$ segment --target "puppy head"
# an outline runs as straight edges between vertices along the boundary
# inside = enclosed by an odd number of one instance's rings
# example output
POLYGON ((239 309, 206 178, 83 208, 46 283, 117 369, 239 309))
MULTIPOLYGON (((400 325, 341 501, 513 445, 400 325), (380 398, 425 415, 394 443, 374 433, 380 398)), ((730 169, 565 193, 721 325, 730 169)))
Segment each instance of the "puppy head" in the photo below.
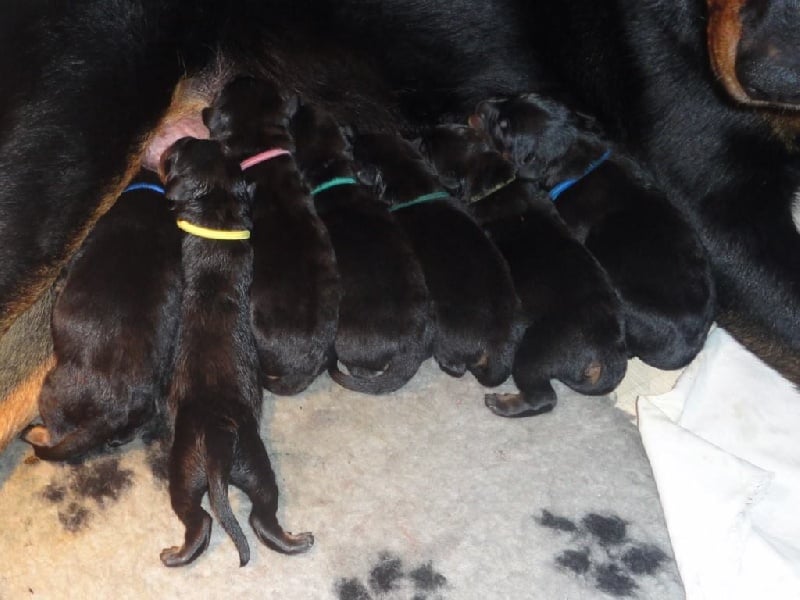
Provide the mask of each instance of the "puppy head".
POLYGON ((438 172, 440 181, 452 194, 467 200, 483 194, 512 179, 515 175, 515 167, 490 145, 488 137, 482 130, 455 124, 439 125, 433 129, 418 142, 421 151, 427 156, 438 172))
POLYGON ((290 131, 294 139, 297 148, 296 153, 297 160, 306 167, 313 164, 329 163, 336 159, 352 160, 352 147, 345 128, 340 127, 331 114, 317 107, 302 103, 297 109, 290 121, 290 131))
POLYGON ((357 135, 354 141, 353 152, 357 167, 359 179, 364 183, 375 188, 381 197, 393 204, 408 201, 421 195, 440 190, 441 184, 432 166, 422 155, 418 149, 418 145, 405 139, 395 132, 376 132, 357 135))
POLYGON ((211 106, 202 111, 203 122, 209 130, 212 138, 220 142, 226 154, 240 152, 255 152, 261 150, 266 146, 278 145, 292 149, 292 140, 288 133, 289 121, 296 111, 300 101, 296 95, 284 95, 274 82, 248 77, 239 77, 226 85, 211 106))
POLYGON ((250 228, 249 207, 252 190, 246 185, 238 164, 226 158, 219 143, 212 140, 201 140, 193 138, 182 138, 173 144, 162 156, 162 170, 165 180, 165 194, 178 218, 208 227, 225 228, 250 228))
POLYGON ((578 114, 570 112, 565 105, 533 93, 507 98, 492 99, 480 102, 469 119, 470 125, 487 133, 499 151, 516 165, 522 177, 533 179, 542 178, 549 166, 561 160, 579 138, 578 114))

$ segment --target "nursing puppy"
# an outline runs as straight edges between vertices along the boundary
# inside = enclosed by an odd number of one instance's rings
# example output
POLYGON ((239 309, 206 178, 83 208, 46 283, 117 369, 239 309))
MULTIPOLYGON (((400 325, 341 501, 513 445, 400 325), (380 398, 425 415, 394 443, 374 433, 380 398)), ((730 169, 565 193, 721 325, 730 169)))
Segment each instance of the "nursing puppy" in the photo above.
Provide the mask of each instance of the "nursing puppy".
POLYGON ((608 142, 598 133, 590 118, 571 111, 564 103, 536 94, 530 94, 480 102, 470 122, 490 134, 498 150, 510 156, 522 176, 538 183, 548 191, 563 219, 603 266, 620 294, 626 325, 626 342, 630 353, 651 365, 663 369, 675 369, 687 365, 702 347, 713 318, 714 296, 710 265, 698 236, 687 221, 659 190, 648 184, 642 171, 631 159, 616 151, 610 153, 608 142))
POLYGON ((244 491, 253 503, 249 521, 258 538, 269 547, 288 554, 306 551, 314 542, 310 532, 294 536, 283 531, 276 518, 278 491, 269 458, 259 434, 262 395, 258 380, 258 363, 249 312, 249 289, 252 277, 252 249, 247 238, 251 225, 249 192, 236 162, 226 161, 217 142, 185 138, 175 143, 163 156, 167 198, 173 201, 178 224, 190 233, 183 238, 182 251, 183 292, 174 373, 169 396, 169 408, 175 423, 169 462, 169 486, 172 508, 186 527, 183 546, 163 549, 160 560, 167 566, 181 566, 193 561, 208 545, 212 520, 200 504, 207 490, 212 510, 237 547, 241 566, 249 561, 249 545, 228 503, 227 488, 229 481, 244 491))
POLYGON ((155 424, 154 417, 162 413, 173 349, 180 295, 180 236, 169 213, 166 201, 154 175, 143 172, 136 178, 139 185, 130 187, 93 229, 59 285, 60 290, 52 312, 51 326, 56 364, 45 378, 39 399, 39 410, 43 425, 31 426, 24 435, 38 457, 49 460, 76 459, 90 452, 126 442, 144 425, 155 424))
POLYGON ((626 371, 627 359, 619 300, 605 272, 587 251, 568 231, 549 200, 534 184, 513 176, 515 170, 491 147, 483 134, 466 126, 442 125, 432 130, 422 141, 422 147, 454 192, 462 196, 507 260, 528 325, 515 356, 511 374, 520 394, 487 394, 485 403, 497 415, 513 417, 528 416, 550 411, 556 404, 556 395, 549 380, 557 379, 579 392, 589 394, 606 394, 618 385, 626 371))
POLYGON ((482 385, 493 387, 505 381, 510 374, 515 348, 524 330, 519 305, 507 264, 498 250, 471 216, 444 191, 433 170, 411 143, 392 133, 374 133, 355 136, 354 155, 359 165, 359 177, 376 187, 410 240, 424 272, 426 284, 433 302, 435 329, 433 355, 444 372, 459 378, 468 369, 482 385))
POLYGON ((371 190, 356 181, 352 154, 348 142, 336 122, 329 114, 305 104, 294 115, 291 126, 297 149, 296 159, 308 183, 312 186, 317 211, 328 229, 336 254, 343 290, 339 311, 339 323, 334 346, 336 356, 350 373, 344 374, 335 363, 329 370, 332 378, 347 389, 373 394, 387 393, 398 389, 415 374, 423 360, 430 356, 433 333, 432 310, 424 275, 411 244, 385 205, 377 200, 371 190))
POLYGON ((264 388, 279 394, 295 394, 305 389, 330 362, 337 323, 341 290, 334 252, 326 229, 314 210, 313 202, 293 159, 294 143, 287 129, 289 119, 297 107, 297 98, 285 99, 274 84, 250 78, 240 78, 226 85, 211 107, 203 111, 203 119, 213 138, 220 142, 226 155, 241 163, 247 181, 253 191, 252 219, 253 278, 250 294, 250 311, 264 388))

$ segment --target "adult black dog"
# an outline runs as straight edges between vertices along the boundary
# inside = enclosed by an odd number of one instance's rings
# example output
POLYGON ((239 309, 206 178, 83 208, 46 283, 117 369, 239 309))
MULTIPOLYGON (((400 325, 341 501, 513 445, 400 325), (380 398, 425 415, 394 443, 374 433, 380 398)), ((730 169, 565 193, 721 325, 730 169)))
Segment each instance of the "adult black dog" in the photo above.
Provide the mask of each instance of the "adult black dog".
POLYGON ((0 73, 5 89, 0 104, 0 332, 44 292, 62 264, 134 173, 148 137, 170 114, 213 93, 213 78, 226 62, 257 75, 267 75, 334 109, 348 120, 376 125, 387 120, 406 130, 450 114, 465 116, 482 97, 537 89, 537 82, 554 80, 574 93, 617 139, 649 163, 661 184, 696 224, 713 262, 723 324, 795 381, 800 380, 800 237, 791 218, 791 202, 800 182, 800 159, 795 149, 800 112, 775 113, 771 107, 799 110, 800 51, 795 36, 800 20, 794 0, 618 0, 600 3, 589 0, 459 0, 454 2, 389 0, 366 3, 355 0, 241 1, 197 0, 188 15, 185 4, 172 0, 83 0, 63 5, 8 0, 0 28, 0 73), (175 87, 184 75, 201 76, 206 85, 175 87))

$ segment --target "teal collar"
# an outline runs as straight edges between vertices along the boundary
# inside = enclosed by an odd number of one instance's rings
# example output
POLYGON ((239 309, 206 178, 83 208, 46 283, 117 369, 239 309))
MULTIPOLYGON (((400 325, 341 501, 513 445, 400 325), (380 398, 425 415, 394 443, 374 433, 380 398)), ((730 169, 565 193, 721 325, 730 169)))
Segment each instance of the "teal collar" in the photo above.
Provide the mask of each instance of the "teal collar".
POLYGON ((404 203, 396 204, 390 207, 389 210, 393 212, 399 210, 415 205, 435 200, 448 198, 449 194, 443 190, 422 195, 410 201, 404 203))
POLYGON ((311 190, 311 195, 316 195, 331 188, 344 185, 355 185, 358 183, 356 179, 352 177, 335 177, 317 186, 311 190))

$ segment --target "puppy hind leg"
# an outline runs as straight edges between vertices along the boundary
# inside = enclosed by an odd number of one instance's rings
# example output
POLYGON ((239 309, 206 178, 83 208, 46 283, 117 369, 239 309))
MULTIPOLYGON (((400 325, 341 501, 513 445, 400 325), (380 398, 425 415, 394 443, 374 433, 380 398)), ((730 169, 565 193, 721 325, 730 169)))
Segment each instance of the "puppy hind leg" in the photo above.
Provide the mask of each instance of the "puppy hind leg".
POLYGON ((511 373, 511 366, 513 353, 509 352, 504 353, 487 350, 480 358, 477 362, 469 367, 470 371, 481 384, 486 387, 495 387, 501 384, 507 380, 511 373))
POLYGON ((210 516, 201 506, 202 498, 206 490, 205 475, 197 470, 187 473, 182 470, 177 474, 173 464, 170 464, 170 482, 169 486, 172 508, 185 527, 184 546, 175 546, 163 549, 159 556, 163 564, 168 567, 182 566, 190 563, 194 560, 207 548, 210 538, 212 520, 210 516))
POLYGON ((448 375, 455 378, 459 378, 463 376, 467 370, 467 366, 462 359, 461 361, 455 360, 449 360, 445 358, 436 357, 437 363, 442 371, 448 375))
POLYGON ((491 411, 499 416, 516 418, 540 415, 552 411, 557 402, 557 396, 550 383, 549 363, 545 360, 537 343, 537 332, 530 327, 523 337, 513 361, 513 375, 514 381, 520 391, 518 394, 485 394, 485 404, 491 411))
POLYGON ((278 490, 276 481, 266 449, 258 433, 255 426, 240 430, 239 450, 232 474, 232 482, 246 493, 251 500, 252 508, 249 520, 251 527, 260 541, 272 550, 286 554, 298 554, 306 551, 314 545, 314 535, 309 532, 294 534, 284 531, 277 518, 278 502, 278 490))
POLYGON ((517 394, 498 394, 494 393, 485 395, 485 405, 496 415, 509 418, 516 418, 540 415, 552 411, 557 403, 557 395, 548 381, 544 381, 517 394))

